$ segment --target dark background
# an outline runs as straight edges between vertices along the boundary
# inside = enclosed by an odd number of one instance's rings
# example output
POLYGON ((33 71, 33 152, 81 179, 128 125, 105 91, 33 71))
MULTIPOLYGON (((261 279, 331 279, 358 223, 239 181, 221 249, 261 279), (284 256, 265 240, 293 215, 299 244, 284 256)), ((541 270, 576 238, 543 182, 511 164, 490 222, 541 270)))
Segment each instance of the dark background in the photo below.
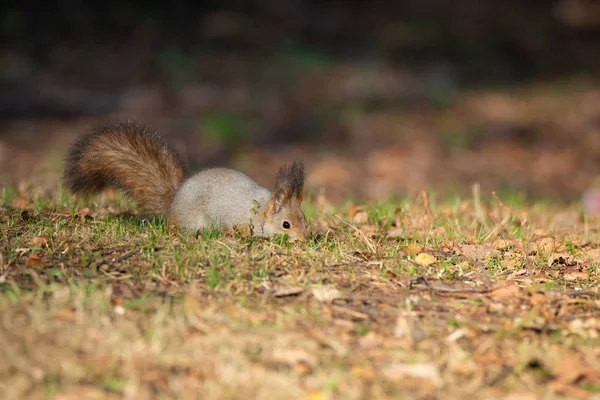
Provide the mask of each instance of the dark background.
POLYGON ((0 16, 0 162, 2 182, 28 190, 52 191, 59 183, 62 154, 73 139, 93 123, 108 116, 141 119, 158 128, 186 156, 192 169, 219 164, 242 169, 267 186, 277 165, 296 157, 305 158, 309 168, 308 184, 315 192, 323 188, 333 199, 351 195, 367 198, 411 195, 423 187, 443 193, 469 191, 473 183, 480 182, 484 191, 518 191, 530 196, 575 200, 596 181, 600 148, 600 5, 594 1, 487 1, 465 0, 359 1, 241 0, 193 2, 7 2, 0 16))

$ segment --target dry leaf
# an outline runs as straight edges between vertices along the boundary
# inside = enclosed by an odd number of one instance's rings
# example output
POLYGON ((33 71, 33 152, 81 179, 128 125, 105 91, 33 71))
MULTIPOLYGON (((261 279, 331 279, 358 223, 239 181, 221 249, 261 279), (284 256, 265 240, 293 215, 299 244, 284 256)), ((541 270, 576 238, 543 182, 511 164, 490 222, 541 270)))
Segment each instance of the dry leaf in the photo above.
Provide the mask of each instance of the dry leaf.
POLYGON ((559 265, 574 266, 582 263, 582 261, 576 258, 572 255, 567 253, 555 253, 550 256, 548 260, 548 266, 555 266, 559 265))
POLYGON ((272 351, 270 359, 273 361, 290 365, 292 366, 299 363, 304 363, 311 367, 316 366, 317 360, 315 356, 300 348, 277 348, 272 351))
POLYGON ((355 225, 360 225, 364 224, 368 222, 368 213, 365 211, 360 211, 353 216, 351 220, 351 223, 355 225))
POLYGON ((36 246, 41 247, 45 245, 47 245, 49 238, 45 237, 36 236, 32 238, 30 242, 32 246, 36 246))
POLYGON ((459 245, 459 251, 466 257, 475 261, 484 261, 492 257, 500 254, 496 249, 490 246, 485 245, 471 244, 466 244, 462 245, 459 245))
POLYGON ((567 272, 562 275, 563 279, 567 281, 588 280, 589 278, 589 274, 588 272, 580 271, 574 271, 570 272, 567 272))
POLYGON ((552 375, 554 375, 556 381, 567 384, 571 384, 576 383, 579 379, 591 374, 594 374, 592 369, 586 365, 579 355, 571 354, 563 358, 556 364, 552 370, 552 375))
POLYGON ((88 217, 89 212, 89 208, 86 207, 78 211, 77 215, 83 220, 87 215, 88 217))
POLYGON ((306 400, 326 400, 328 397, 322 392, 314 392, 309 394, 308 394, 305 399, 306 400))
POLYGON ((42 267, 45 265, 44 264, 40 257, 33 255, 29 257, 28 258, 26 262, 26 266, 33 267, 42 267))
POLYGON ((546 237, 539 240, 537 240, 531 245, 530 249, 534 249, 536 250, 538 254, 547 254, 553 251, 557 248, 556 240, 552 237, 546 237))
POLYGON ((415 261, 418 265, 426 267, 436 262, 436 258, 430 254, 426 253, 420 253, 415 257, 415 261))
POLYGON ((28 198, 20 196, 18 196, 13 200, 12 204, 12 208, 22 210, 28 210, 33 208, 32 204, 30 203, 28 198))
POLYGON ((410 243, 405 247, 405 251, 408 256, 415 256, 422 252, 422 247, 417 244, 413 242, 414 243, 410 243))
POLYGON ((499 239, 498 239, 493 242, 493 247, 497 250, 505 250, 511 248, 517 248, 518 246, 517 242, 513 240, 499 239))
POLYGON ((406 237, 406 231, 404 228, 400 227, 396 227, 391 229, 386 232, 387 237, 392 238, 406 237))
POLYGON ((55 313, 55 317, 59 318, 59 319, 67 321, 71 321, 75 320, 76 314, 73 310, 66 308, 64 308, 55 313))
POLYGON ((356 365, 351 368, 351 373, 355 376, 359 378, 364 379, 369 381, 374 379, 375 377, 375 372, 372 366, 368 365, 356 365))
POLYGON ((600 248, 593 248, 595 249, 588 250, 584 255, 590 259, 590 261, 597 263, 600 262, 600 248))
POLYGON ((436 384, 440 384, 441 380, 438 368, 435 364, 424 363, 408 364, 399 363, 397 364, 393 364, 383 368, 382 373, 388 380, 396 380, 405 379, 406 377, 424 379, 429 380, 436 384))
POLYGON ((497 298, 515 297, 520 293, 520 289, 518 285, 514 282, 509 281, 503 284, 497 286, 491 289, 487 294, 488 297, 497 298))
POLYGON ((320 286, 315 286, 311 288, 311 292, 316 299, 321 302, 330 302, 338 298, 341 294, 339 290, 332 286, 322 285, 318 285, 320 286))
POLYGON ((279 284, 275 283, 271 289, 273 291, 273 295, 276 297, 283 297, 297 294, 302 293, 304 289, 302 287, 289 285, 285 284, 279 284))
POLYGON ((364 349, 372 349, 378 347, 382 344, 383 340, 381 336, 377 335, 375 332, 371 331, 372 332, 369 332, 358 340, 359 346, 364 349))

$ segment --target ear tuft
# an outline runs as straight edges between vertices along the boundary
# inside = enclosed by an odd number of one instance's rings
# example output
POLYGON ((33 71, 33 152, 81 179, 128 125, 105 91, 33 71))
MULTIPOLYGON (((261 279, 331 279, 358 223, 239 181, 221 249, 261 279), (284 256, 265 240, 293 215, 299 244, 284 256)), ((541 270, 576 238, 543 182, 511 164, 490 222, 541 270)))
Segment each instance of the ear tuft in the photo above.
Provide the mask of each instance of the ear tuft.
POLYGON ((284 194, 284 199, 290 199, 294 196, 300 203, 302 200, 302 195, 304 183, 304 165, 302 161, 294 161, 289 167, 285 165, 279 169, 275 184, 275 192, 282 191, 284 194))
POLYGON ((280 212, 283 207, 284 204, 288 199, 284 191, 280 190, 278 190, 274 192, 270 201, 270 206, 268 207, 268 211, 272 214, 276 214, 280 212))

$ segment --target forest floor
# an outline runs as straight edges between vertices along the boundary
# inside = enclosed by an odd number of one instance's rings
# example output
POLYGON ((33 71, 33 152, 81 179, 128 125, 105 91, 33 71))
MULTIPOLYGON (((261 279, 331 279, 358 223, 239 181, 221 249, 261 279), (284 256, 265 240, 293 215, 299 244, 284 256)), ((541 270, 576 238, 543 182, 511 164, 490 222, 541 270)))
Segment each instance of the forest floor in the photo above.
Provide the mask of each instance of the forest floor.
POLYGON ((139 217, 133 204, 113 191, 86 203, 59 192, 49 196, 28 196, 5 186, 0 211, 0 398, 102 399, 107 398, 303 399, 466 398, 492 399, 591 398, 600 394, 600 217, 587 215, 578 207, 480 196, 476 186, 471 197, 440 198, 426 193, 396 201, 353 203, 333 207, 316 194, 304 204, 313 232, 305 242, 291 245, 284 236, 268 240, 212 231, 198 237, 181 233, 161 221, 139 217))

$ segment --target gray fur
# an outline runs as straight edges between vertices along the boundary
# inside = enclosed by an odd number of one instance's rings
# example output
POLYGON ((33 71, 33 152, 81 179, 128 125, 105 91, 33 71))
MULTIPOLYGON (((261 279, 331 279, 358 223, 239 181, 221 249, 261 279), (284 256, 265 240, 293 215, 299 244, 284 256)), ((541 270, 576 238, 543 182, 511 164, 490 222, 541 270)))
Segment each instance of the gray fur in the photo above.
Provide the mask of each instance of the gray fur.
POLYGON ((255 236, 262 236, 264 221, 264 216, 263 212, 270 198, 270 192, 256 183, 243 173, 231 169, 221 168, 214 168, 201 171, 186 180, 177 192, 171 206, 170 215, 178 226, 187 231, 199 231, 212 225, 225 229, 240 225, 253 225, 255 236))

